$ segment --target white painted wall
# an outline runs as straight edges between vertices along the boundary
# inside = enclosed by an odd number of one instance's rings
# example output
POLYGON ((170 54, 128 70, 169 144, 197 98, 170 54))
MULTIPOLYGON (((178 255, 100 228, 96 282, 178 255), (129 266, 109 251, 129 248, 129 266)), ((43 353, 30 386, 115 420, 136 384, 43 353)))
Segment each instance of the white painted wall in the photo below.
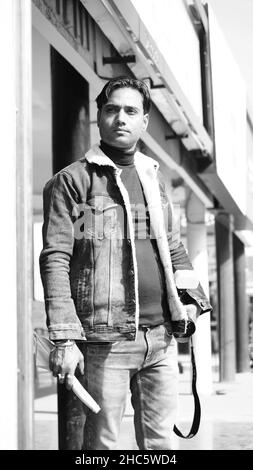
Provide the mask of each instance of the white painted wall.
POLYGON ((1 223, 0 239, 1 249, 0 287, 1 309, 1 330, 0 353, 1 385, 0 390, 0 450, 17 449, 17 322, 16 299, 16 118, 15 95, 15 70, 14 66, 15 54, 15 29, 14 24, 15 14, 15 0, 1 0, 0 5, 0 55, 1 59, 0 92, 0 139, 2 170, 2 175, 0 189, 0 201, 1 223))
POLYGON ((187 11, 184 0, 151 0, 147 1, 139 0, 131 0, 141 18, 157 45, 160 54, 162 54, 185 95, 191 104, 200 122, 203 122, 202 105, 201 78, 199 43, 198 38, 187 11))

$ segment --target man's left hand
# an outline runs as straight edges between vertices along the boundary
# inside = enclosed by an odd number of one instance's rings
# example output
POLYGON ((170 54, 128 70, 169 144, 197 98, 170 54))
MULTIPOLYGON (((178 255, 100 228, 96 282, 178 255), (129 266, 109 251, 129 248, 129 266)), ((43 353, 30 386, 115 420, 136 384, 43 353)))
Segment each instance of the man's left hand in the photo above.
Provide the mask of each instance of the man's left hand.
MULTIPOLYGON (((186 310, 189 320, 190 320, 196 324, 196 323, 200 308, 194 303, 193 304, 189 304, 184 306, 186 310)), ((176 338, 179 343, 185 343, 189 341, 190 337, 178 337, 176 338)))

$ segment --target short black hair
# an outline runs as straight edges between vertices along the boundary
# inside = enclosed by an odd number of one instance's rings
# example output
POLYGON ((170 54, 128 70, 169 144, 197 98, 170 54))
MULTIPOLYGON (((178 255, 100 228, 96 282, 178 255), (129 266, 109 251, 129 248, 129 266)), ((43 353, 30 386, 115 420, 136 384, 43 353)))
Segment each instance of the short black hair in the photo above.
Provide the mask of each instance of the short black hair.
POLYGON ((149 113, 151 105, 151 101, 149 89, 145 81, 132 78, 125 76, 119 76, 121 77, 116 77, 112 79, 107 82, 98 96, 97 95, 96 101, 99 111, 105 103, 107 103, 109 96, 115 89, 122 88, 126 87, 135 89, 139 91, 142 96, 143 100, 143 106, 144 114, 149 113))

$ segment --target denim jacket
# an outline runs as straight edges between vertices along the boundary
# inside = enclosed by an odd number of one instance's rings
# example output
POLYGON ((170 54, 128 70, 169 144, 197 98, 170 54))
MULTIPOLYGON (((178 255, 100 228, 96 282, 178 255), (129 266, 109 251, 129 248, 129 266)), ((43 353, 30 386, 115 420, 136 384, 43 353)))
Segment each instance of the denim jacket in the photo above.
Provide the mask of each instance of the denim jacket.
MULTIPOLYGON (((97 144, 82 158, 63 169, 51 178, 45 186, 43 193, 44 212, 43 235, 43 247, 40 257, 41 276, 44 289, 45 304, 49 333, 51 340, 66 339, 101 341, 134 340, 138 329, 139 314, 137 265, 136 261, 134 235, 129 197, 120 177, 121 170, 104 154, 97 144), (129 236, 123 238, 118 216, 126 212, 129 236)), ((158 162, 136 151, 134 161, 148 205, 151 228, 156 239, 165 277, 169 277, 168 266, 170 259, 174 271, 193 269, 186 252, 173 226, 171 206, 158 170, 158 162)), ((201 313, 212 309, 200 285, 195 289, 187 289, 181 303, 197 302, 201 313)))

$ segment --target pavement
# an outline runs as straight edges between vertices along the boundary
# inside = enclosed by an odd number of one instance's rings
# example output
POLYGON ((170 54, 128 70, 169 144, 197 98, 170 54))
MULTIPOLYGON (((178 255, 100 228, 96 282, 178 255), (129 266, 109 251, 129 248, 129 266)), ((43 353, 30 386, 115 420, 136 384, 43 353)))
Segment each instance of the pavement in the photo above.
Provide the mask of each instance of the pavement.
MULTIPOLYGON (((213 361, 213 391, 211 395, 200 395, 202 413, 200 429, 194 438, 187 440, 174 436, 173 450, 253 450, 253 371, 236 374, 234 382, 218 382, 217 365, 217 356, 213 361)), ((37 369, 35 384, 35 400, 34 407, 35 429, 35 450, 58 450, 58 442, 56 381, 51 375, 41 369, 37 369)), ((180 360, 183 366, 183 371, 180 375, 179 415, 177 424, 180 430, 186 434, 190 428, 194 406, 190 388, 190 369, 189 356, 180 356, 180 360)), ((129 397, 126 410, 123 420, 117 449, 124 450, 132 450, 137 449, 134 435, 133 418, 133 411, 129 397)))

